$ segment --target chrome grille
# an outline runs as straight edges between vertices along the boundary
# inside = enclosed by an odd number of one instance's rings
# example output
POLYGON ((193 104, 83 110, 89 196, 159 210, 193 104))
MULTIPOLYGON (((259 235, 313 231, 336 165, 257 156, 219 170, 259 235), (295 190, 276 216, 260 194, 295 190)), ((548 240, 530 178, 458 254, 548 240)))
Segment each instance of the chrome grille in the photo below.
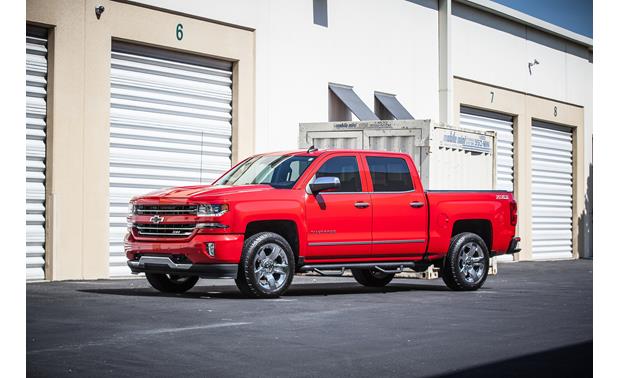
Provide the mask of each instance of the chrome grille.
POLYGON ((135 224, 134 226, 137 230, 138 235, 144 236, 155 237, 186 237, 192 234, 192 233, 195 228, 196 224, 154 224, 148 223, 146 224, 135 224))
POLYGON ((197 215, 197 205, 137 205, 135 209, 136 215, 197 215))

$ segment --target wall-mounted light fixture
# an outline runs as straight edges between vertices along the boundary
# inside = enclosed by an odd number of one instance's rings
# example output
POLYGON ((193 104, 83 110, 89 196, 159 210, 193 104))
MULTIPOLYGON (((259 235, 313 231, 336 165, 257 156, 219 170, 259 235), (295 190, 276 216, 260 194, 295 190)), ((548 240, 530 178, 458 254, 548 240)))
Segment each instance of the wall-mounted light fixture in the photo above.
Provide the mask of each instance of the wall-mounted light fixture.
POLYGON ((528 65, 528 67, 530 75, 532 75, 532 68, 534 65, 538 65, 540 63, 535 59, 533 62, 529 62, 528 65))
POLYGON ((97 19, 100 19, 102 13, 104 12, 105 8, 105 7, 101 5, 96 7, 95 8, 95 12, 97 19))

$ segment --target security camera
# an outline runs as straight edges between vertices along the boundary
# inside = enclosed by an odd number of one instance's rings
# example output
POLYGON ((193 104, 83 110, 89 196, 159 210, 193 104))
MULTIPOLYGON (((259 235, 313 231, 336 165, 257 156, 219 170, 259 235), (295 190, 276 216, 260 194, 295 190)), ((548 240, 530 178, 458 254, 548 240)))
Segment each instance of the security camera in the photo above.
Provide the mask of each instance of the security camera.
POLYGON ((95 7, 95 12, 97 19, 100 19, 102 13, 104 12, 105 8, 106 7, 99 5, 101 6, 95 7))

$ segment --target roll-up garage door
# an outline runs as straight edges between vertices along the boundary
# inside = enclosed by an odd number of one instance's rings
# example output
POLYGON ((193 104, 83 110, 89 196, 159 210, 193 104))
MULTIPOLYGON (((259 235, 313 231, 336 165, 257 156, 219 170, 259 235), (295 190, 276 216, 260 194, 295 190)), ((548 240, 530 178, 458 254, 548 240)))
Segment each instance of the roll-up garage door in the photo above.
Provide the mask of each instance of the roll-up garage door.
POLYGON ((496 181, 495 190, 502 190, 513 191, 514 187, 514 159, 513 161, 514 149, 513 120, 512 116, 470 108, 462 107, 460 115, 460 127, 480 131, 495 131, 497 135, 496 181))
MULTIPOLYGON (((514 191, 514 143, 513 118, 507 115, 465 107, 461 107, 460 118, 460 127, 480 131, 495 131, 497 136, 496 167, 496 171, 495 190, 501 190, 514 191)), ((504 255, 497 258, 501 261, 513 261, 513 255, 504 255)))
POLYGON ((45 261, 45 185, 46 163, 46 100, 47 78, 47 31, 28 27, 26 38, 26 265, 27 279, 44 279, 45 261))
POLYGON ((127 205, 132 196, 171 186, 209 184, 231 166, 232 98, 232 63, 199 56, 181 54, 147 47, 115 42, 112 49, 111 70, 110 155, 110 276, 129 275, 123 248, 123 238, 126 231, 127 205))
POLYGON ((564 259, 572 257, 573 184, 572 130, 570 128, 534 121, 532 125, 532 250, 534 259, 564 259))

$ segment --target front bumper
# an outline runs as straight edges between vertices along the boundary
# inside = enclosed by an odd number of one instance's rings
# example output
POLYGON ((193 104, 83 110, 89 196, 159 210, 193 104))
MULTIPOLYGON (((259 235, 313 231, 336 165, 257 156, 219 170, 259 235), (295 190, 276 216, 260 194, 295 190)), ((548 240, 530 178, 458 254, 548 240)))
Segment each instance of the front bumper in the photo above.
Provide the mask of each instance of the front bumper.
POLYGON ((137 260, 142 256, 162 256, 181 255, 186 257, 190 263, 197 264, 238 264, 240 260, 244 239, 244 234, 198 234, 189 240, 158 239, 136 239, 132 234, 128 234, 124 244, 125 252, 128 260, 133 261, 137 260), (212 243, 215 248, 215 254, 210 256, 207 249, 207 243, 212 243))
POLYGON ((517 253, 521 251, 521 248, 519 247, 519 243, 521 240, 521 238, 519 237, 514 237, 511 241, 508 249, 506 253, 507 254, 513 254, 517 253))
POLYGON ((199 276, 205 278, 237 278, 238 264, 206 264, 176 263, 170 257, 164 256, 142 256, 137 260, 130 260, 127 263, 133 274, 144 273, 151 273, 174 274, 193 276, 199 276))

